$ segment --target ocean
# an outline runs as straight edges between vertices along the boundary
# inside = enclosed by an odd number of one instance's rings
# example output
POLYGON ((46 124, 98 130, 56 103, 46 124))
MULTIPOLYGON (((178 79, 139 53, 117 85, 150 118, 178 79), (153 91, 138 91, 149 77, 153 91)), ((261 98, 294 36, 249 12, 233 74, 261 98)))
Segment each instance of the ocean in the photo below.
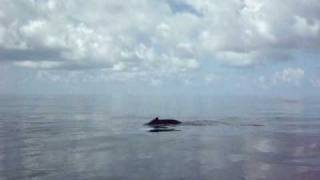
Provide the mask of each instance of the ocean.
POLYGON ((98 96, 82 95, 6 95, 1 95, 0 100, 0 180, 18 180, 22 179, 47 180, 78 180, 97 179, 118 180, 126 179, 139 180, 210 180, 214 179, 223 180, 282 180, 286 179, 295 180, 319 180, 320 173, 320 99, 310 98, 223 97, 205 96, 196 95, 190 97, 168 96, 143 96, 125 95, 121 96, 109 95, 98 96), (181 125, 170 127, 170 131, 156 131, 151 127, 143 125, 155 117, 176 119, 182 121, 181 125))

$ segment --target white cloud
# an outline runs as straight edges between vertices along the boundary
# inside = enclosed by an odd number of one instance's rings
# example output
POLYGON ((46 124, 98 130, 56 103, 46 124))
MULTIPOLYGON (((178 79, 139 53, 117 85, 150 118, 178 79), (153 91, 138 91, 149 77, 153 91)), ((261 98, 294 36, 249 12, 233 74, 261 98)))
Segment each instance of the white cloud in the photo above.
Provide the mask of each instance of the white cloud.
POLYGON ((125 70, 126 66, 123 62, 119 62, 119 63, 113 65, 112 69, 115 71, 121 71, 125 70))
POLYGON ((269 77, 264 75, 258 77, 257 81, 263 88, 267 88, 272 86, 282 84, 286 84, 295 86, 299 86, 304 78, 305 76, 305 71, 301 68, 295 68, 289 67, 277 72, 276 72, 270 76, 269 77))
POLYGON ((225 51, 223 52, 218 52, 216 56, 220 59, 224 61, 226 63, 230 65, 237 66, 249 66, 255 63, 255 59, 257 55, 255 52, 249 53, 239 52, 225 51))
POLYGON ((208 74, 204 76, 204 81, 208 84, 212 83, 213 82, 221 79, 221 77, 215 74, 210 73, 212 74, 208 74))
POLYGON ((153 86, 161 86, 162 85, 162 81, 158 79, 151 79, 150 85, 151 84, 153 86))
POLYGON ((14 63, 15 65, 29 68, 33 68, 46 69, 50 69, 59 67, 61 64, 60 62, 48 61, 42 61, 38 62, 30 61, 22 61, 20 62, 16 62, 14 63))
POLYGON ((297 85, 299 85, 301 80, 304 78, 304 74, 305 74, 303 69, 299 68, 287 68, 280 72, 276 72, 273 77, 272 80, 272 81, 274 84, 283 83, 287 83, 297 85))
POLYGON ((320 87, 320 79, 311 79, 310 81, 313 87, 318 87, 316 88, 320 87))
MULTIPOLYGON (((198 0, 176 1, 172 0, 164 1, 134 0, 122 1, 112 0, 104 1, 96 0, 90 1, 79 0, 81 1, 70 0, 65 2, 54 0, 35 1, 31 0, 12 1, 8 0, 0 0, 0 13, 0 60, 11 61, 20 61, 13 64, 25 67, 48 69, 52 68, 77 69, 88 69, 97 68, 112 72, 121 73, 129 78, 139 76, 134 74, 140 72, 146 74, 161 73, 166 74, 183 72, 200 68, 202 59, 210 59, 234 66, 249 66, 270 61, 283 60, 298 52, 309 49, 316 53, 319 49, 320 39, 320 6, 317 0, 300 1, 296 0, 286 0, 282 1, 274 0, 242 0, 220 1, 198 0)), ((274 82, 285 82, 292 83, 304 75, 299 71, 294 71, 289 69, 276 75, 274 82)))

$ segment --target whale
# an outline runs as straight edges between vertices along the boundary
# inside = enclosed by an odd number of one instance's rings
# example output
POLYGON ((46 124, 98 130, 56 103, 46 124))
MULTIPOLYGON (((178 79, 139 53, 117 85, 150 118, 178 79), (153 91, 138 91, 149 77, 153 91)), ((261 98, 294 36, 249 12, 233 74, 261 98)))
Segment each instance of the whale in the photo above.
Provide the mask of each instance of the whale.
POLYGON ((163 126, 176 125, 180 124, 183 122, 173 119, 160 119, 157 117, 155 118, 149 122, 144 125, 155 126, 163 126))

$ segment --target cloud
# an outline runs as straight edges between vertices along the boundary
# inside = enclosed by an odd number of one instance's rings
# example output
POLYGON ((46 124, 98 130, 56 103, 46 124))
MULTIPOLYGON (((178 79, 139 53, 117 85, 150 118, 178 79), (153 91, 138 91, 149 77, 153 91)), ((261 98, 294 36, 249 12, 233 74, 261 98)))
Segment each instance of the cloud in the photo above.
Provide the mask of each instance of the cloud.
POLYGON ((215 74, 212 73, 210 74, 205 75, 203 79, 204 79, 205 83, 210 84, 215 81, 217 81, 221 79, 221 77, 215 74))
POLYGON ((272 79, 273 83, 277 84, 278 83, 287 83, 297 85, 299 85, 300 81, 303 79, 305 74, 303 69, 299 68, 286 68, 280 72, 276 72, 273 77, 272 79))
POLYGON ((320 86, 320 79, 311 79, 310 81, 313 87, 319 88, 320 86))
POLYGON ((288 67, 290 68, 286 68, 280 71, 275 72, 272 76, 268 77, 264 76, 260 76, 258 79, 258 82, 265 88, 276 85, 282 84, 286 84, 295 86, 299 86, 304 78, 305 76, 305 71, 301 68, 296 68, 288 67))
POLYGON ((51 69, 54 68, 59 67, 61 63, 60 62, 48 61, 42 61, 38 62, 30 61, 24 61, 20 62, 15 62, 14 64, 18 66, 26 67, 31 68, 47 69, 51 69))
MULTIPOLYGON (((210 60, 232 66, 250 66, 271 61, 289 60, 299 52, 309 51, 317 53, 320 43, 320 6, 317 0, 308 0, 304 1, 292 0, 279 1, 275 0, 234 0, 228 1, 170 0, 150 1, 146 0, 136 1, 132 0, 124 1, 109 0, 105 1, 94 0, 89 2, 82 0, 78 1, 72 0, 65 2, 54 0, 45 0, 41 1, 31 0, 12 1, 8 0, 0 0, 5 5, 0 7, 0 61, 9 61, 21 67, 40 69, 64 69, 68 70, 95 69, 101 69, 111 72, 127 74, 133 74, 139 72, 164 74, 191 71, 201 67, 203 60, 210 60)), ((275 81, 289 81, 285 74, 279 74, 275 81)), ((289 71, 289 76, 295 73, 289 71)))
POLYGON ((171 9, 174 13, 190 13, 196 16, 200 16, 200 17, 204 15, 194 7, 187 2, 185 2, 181 0, 168 0, 167 2, 171 9))

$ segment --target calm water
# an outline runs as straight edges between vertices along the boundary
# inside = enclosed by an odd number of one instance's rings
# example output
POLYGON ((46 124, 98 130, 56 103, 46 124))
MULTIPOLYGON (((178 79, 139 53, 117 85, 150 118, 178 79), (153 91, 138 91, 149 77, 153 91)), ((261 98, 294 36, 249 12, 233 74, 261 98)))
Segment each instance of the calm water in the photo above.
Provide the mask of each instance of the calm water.
POLYGON ((140 180, 185 179, 254 180, 258 179, 279 180, 289 179, 294 180, 302 179, 319 180, 320 174, 320 101, 314 99, 302 100, 252 98, 182 97, 142 97, 54 96, 47 97, 27 96, 1 96, 0 101, 0 180, 23 179, 65 179, 69 180, 76 179, 133 179, 140 180), (174 128, 178 131, 151 133, 149 128, 142 125, 157 115, 163 118, 175 118, 186 122, 180 126, 174 128))

